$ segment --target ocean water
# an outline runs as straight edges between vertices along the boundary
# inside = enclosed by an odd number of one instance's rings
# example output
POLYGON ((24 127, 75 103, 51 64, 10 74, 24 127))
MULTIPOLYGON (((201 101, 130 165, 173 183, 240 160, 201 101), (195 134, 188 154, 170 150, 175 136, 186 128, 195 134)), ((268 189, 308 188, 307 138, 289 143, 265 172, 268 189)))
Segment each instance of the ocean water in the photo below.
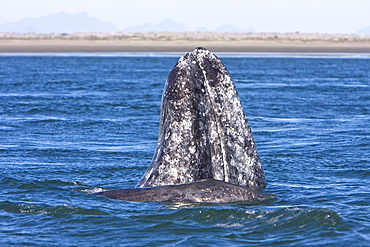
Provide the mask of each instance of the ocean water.
POLYGON ((133 188, 150 164, 157 140, 160 101, 166 77, 179 56, 83 55, 18 54, 0 56, 0 220, 0 246, 7 246, 242 246, 370 246, 370 58, 346 56, 258 56, 221 57, 233 77, 251 126, 267 179, 267 193, 275 194, 275 198, 259 204, 196 204, 174 203, 140 203, 117 201, 91 194, 102 189, 133 188))

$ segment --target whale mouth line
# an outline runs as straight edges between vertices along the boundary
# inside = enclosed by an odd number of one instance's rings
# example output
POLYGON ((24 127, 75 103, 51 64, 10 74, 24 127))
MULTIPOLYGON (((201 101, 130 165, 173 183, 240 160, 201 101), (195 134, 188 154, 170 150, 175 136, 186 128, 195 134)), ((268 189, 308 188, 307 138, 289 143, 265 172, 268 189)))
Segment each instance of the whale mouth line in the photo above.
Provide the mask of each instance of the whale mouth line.
POLYGON ((111 198, 122 200, 156 201, 181 200, 198 202, 202 197, 204 201, 221 202, 244 201, 260 198, 259 190, 265 189, 266 183, 264 174, 253 136, 234 84, 228 71, 216 55, 204 48, 199 47, 181 57, 168 75, 162 97, 160 123, 157 146, 151 164, 134 189, 116 190, 114 195, 105 191, 100 194, 111 198), (187 191, 191 196, 186 195, 181 191, 187 191), (211 193, 205 192, 208 186, 211 193))
MULTIPOLYGON (((209 82, 207 79, 207 73, 205 69, 202 65, 201 62, 199 65, 203 73, 203 75, 205 79, 205 84, 207 92, 211 95, 212 91, 210 87, 209 82)), ((226 159, 224 151, 223 142, 220 142, 221 147, 221 151, 222 155, 221 156, 222 158, 222 162, 225 163, 226 161, 226 159)), ((229 183, 227 166, 224 166, 224 181, 229 183)), ((218 123, 220 119, 216 119, 216 126, 217 132, 221 134, 222 133, 221 128, 218 123)), ((209 103, 212 108, 214 108, 214 105, 212 101, 209 103)), ((202 48, 201 48, 199 48, 195 51, 202 50, 202 48)))

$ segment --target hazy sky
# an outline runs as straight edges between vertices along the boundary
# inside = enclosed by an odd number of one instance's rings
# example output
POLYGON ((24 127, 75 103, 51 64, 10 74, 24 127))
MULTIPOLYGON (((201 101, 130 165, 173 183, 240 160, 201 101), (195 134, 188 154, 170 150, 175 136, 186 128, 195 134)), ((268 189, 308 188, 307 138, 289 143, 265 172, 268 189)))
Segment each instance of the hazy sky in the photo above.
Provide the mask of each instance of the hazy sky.
POLYGON ((60 12, 76 13, 85 12, 90 16, 97 18, 98 20, 113 23, 120 31, 126 27, 148 23, 158 23, 168 17, 177 22, 185 24, 190 31, 203 27, 212 30, 224 24, 230 24, 241 29, 253 28, 257 32, 294 32, 351 33, 370 25, 370 0, 31 0, 0 0, 0 24, 19 21, 23 18, 30 17, 39 17, 60 12))

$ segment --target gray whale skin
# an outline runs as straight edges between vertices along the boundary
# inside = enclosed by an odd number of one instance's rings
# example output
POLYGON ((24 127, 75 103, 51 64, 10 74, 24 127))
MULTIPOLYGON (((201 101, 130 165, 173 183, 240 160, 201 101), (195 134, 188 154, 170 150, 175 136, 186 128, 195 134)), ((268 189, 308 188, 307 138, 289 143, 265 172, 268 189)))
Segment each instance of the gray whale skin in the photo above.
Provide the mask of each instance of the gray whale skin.
POLYGON ((259 192, 266 187, 265 177, 255 143, 249 125, 234 84, 229 73, 223 63, 211 52, 204 48, 197 48, 192 52, 181 57, 170 73, 167 79, 162 99, 159 134, 157 147, 151 164, 135 188, 100 192, 96 194, 119 200, 141 202, 160 201, 224 203, 237 202, 260 201, 263 195, 259 192))

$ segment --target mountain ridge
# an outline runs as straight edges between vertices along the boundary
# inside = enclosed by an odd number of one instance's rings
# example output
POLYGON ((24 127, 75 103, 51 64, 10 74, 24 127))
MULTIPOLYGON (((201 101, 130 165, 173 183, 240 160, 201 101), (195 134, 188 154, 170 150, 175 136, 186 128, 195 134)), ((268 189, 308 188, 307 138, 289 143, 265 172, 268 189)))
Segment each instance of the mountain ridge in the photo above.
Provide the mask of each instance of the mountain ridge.
POLYGON ((51 14, 46 16, 38 17, 31 17, 25 18, 18 22, 0 24, 0 31, 4 32, 27 33, 62 33, 85 32, 116 32, 118 29, 112 24, 108 22, 104 22, 100 21, 93 17, 88 16, 86 12, 77 13, 73 13, 59 12, 60 13, 51 14))

